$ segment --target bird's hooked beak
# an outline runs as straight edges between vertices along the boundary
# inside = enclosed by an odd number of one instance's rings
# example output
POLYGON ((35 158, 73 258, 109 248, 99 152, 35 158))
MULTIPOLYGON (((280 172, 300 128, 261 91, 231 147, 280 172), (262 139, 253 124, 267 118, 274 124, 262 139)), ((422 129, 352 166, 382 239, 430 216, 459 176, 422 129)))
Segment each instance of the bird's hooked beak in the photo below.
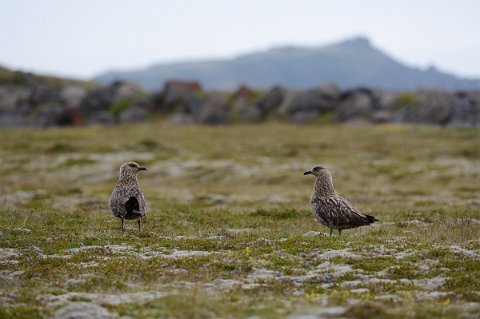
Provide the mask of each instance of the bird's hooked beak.
POLYGON ((304 175, 308 175, 313 174, 312 171, 308 171, 304 172, 304 175))
POLYGON ((139 171, 143 171, 141 170, 146 171, 147 169, 148 168, 144 167, 139 166, 138 169, 139 171))

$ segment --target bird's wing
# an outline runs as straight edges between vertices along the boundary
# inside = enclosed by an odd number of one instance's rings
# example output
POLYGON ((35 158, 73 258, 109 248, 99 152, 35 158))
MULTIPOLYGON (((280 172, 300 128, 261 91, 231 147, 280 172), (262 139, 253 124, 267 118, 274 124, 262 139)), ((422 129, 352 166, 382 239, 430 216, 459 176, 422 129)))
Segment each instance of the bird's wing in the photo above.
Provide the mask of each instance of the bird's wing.
POLYGON ((141 190, 137 189, 137 193, 136 196, 135 196, 138 201, 139 206, 139 210, 143 217, 146 214, 148 209, 147 206, 144 196, 143 192, 141 190))
MULTIPOLYGON (((126 216, 127 212, 124 199, 125 197, 125 193, 121 188, 117 187, 113 190, 110 200, 109 204, 113 214, 115 216, 123 218, 126 216)), ((128 201, 128 196, 127 199, 128 201)))
POLYGON ((332 197, 319 198, 316 210, 316 216, 322 220, 319 221, 325 221, 325 225, 341 228, 349 228, 364 225, 368 223, 366 216, 355 208, 352 204, 342 197, 337 195, 332 197))
POLYGON ((331 210, 327 207, 325 206, 325 202, 322 200, 316 200, 311 202, 311 204, 314 217, 321 223, 324 225, 328 227, 331 223, 330 224, 331 216, 331 210))
POLYGON ((349 201, 344 198, 340 196, 336 196, 334 200, 338 203, 337 206, 336 214, 338 217, 337 222, 339 226, 344 225, 346 228, 351 227, 355 227, 365 225, 371 223, 371 222, 367 216, 354 207, 349 201))

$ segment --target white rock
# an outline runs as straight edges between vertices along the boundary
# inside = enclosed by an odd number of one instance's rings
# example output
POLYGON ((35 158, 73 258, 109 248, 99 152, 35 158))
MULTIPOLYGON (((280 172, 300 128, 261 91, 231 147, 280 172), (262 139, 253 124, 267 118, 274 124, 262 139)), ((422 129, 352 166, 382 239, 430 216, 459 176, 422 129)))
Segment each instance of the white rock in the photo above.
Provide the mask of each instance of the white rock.
POLYGON ((255 269, 251 271, 250 271, 248 275, 249 278, 254 279, 263 279, 261 280, 268 279, 273 279, 278 278, 282 275, 279 272, 271 270, 265 269, 255 269))
POLYGON ((447 297, 447 296, 451 295, 451 292, 447 292, 433 291, 427 292, 419 291, 415 293, 415 298, 417 302, 419 301, 430 300, 447 297))
POLYGON ((359 288, 355 289, 351 289, 350 292, 354 294, 364 294, 369 293, 369 289, 365 288, 359 288))
POLYGON ((15 258, 20 257, 20 253, 18 250, 10 248, 0 248, 0 260, 4 260, 11 259, 15 258))
POLYGON ((342 257, 356 259, 361 259, 362 257, 361 255, 354 253, 351 252, 349 248, 345 248, 347 249, 335 250, 328 250, 321 254, 316 258, 321 259, 331 259, 337 257, 342 257))
POLYGON ((475 259, 480 259, 480 254, 478 254, 474 252, 460 247, 461 246, 455 245, 451 245, 453 246, 449 246, 449 249, 454 252, 457 253, 459 253, 465 256, 475 259))
POLYGON ((325 307, 317 308, 298 313, 295 313, 289 316, 288 319, 326 319, 334 317, 339 315, 346 311, 346 307, 343 307, 337 306, 335 307, 325 307))
POLYGON ((92 318, 101 319, 109 319, 114 317, 106 309, 102 307, 92 303, 82 302, 73 302, 58 310, 55 314, 54 319, 88 319, 92 318))
POLYGON ((321 232, 315 231, 310 231, 308 232, 304 234, 303 233, 303 237, 312 237, 321 236, 325 236, 325 234, 321 232))
POLYGON ((340 286, 343 288, 349 288, 361 286, 363 283, 362 281, 358 280, 355 280, 351 281, 347 281, 340 283, 340 286))

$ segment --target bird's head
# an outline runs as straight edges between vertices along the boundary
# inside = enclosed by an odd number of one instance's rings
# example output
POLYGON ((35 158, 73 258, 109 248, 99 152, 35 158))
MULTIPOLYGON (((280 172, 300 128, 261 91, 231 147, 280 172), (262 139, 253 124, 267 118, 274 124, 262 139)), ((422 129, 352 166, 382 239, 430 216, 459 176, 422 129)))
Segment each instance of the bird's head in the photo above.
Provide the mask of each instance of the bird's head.
POLYGON ((135 178, 138 172, 147 169, 144 167, 140 166, 135 162, 127 162, 123 164, 122 164, 120 168, 120 177, 122 178, 126 178, 130 177, 131 178, 135 178))
POLYGON ((327 170, 325 166, 319 165, 320 166, 315 166, 311 169, 305 172, 304 171, 304 175, 313 175, 317 177, 317 178, 323 176, 330 176, 330 174, 328 170, 327 170))

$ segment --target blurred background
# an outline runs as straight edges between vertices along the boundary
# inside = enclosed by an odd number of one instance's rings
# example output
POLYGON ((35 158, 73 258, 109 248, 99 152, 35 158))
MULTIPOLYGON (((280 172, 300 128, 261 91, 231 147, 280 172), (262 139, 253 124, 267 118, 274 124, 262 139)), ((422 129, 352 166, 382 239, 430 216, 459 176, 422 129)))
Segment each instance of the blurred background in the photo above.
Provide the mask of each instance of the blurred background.
POLYGON ((355 1, 215 1, 202 2, 185 0, 177 1, 85 1, 74 3, 57 0, 34 1, 22 0, 18 1, 0 0, 0 127, 40 127, 128 122, 160 118, 172 123, 194 123, 217 124, 276 120, 300 123, 356 122, 381 123, 385 122, 464 126, 478 126, 480 121, 480 39, 476 34, 480 27, 477 15, 480 4, 474 0, 450 1, 355 1))

